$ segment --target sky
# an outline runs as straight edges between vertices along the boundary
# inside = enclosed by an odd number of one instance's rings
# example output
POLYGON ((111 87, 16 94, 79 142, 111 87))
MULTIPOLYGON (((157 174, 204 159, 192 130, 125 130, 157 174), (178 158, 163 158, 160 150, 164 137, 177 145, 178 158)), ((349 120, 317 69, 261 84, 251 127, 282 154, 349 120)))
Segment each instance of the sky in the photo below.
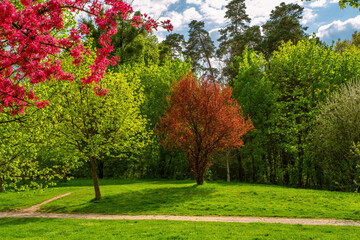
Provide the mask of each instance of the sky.
MULTIPOLYGON (((246 7, 246 11, 252 20, 250 25, 262 25, 267 21, 272 10, 282 2, 289 3, 296 3, 304 8, 303 18, 301 24, 308 27, 307 34, 315 33, 320 39, 328 44, 339 39, 351 39, 351 35, 355 30, 360 31, 360 11, 349 6, 345 9, 341 9, 338 4, 338 0, 313 0, 310 2, 304 2, 300 0, 245 0, 246 7)), ((224 17, 226 10, 225 6, 232 0, 130 0, 132 4, 134 11, 140 10, 142 13, 146 13, 156 19, 161 20, 170 19, 174 27, 173 33, 179 33, 184 35, 187 40, 188 24, 193 20, 205 21, 205 29, 210 33, 212 40, 216 41, 219 37, 218 30, 226 26, 226 21, 224 17)), ((155 34, 160 41, 164 40, 167 34, 166 30, 159 29, 155 34)))

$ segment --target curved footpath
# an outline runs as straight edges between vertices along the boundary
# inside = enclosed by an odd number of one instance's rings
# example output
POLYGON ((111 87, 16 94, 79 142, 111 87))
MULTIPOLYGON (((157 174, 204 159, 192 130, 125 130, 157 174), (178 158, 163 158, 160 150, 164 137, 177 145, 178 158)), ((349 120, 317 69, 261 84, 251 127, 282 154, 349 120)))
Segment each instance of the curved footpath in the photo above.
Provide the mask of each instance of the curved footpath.
POLYGON ((91 219, 114 220, 160 220, 183 221, 193 221, 216 222, 227 222, 250 223, 254 222, 269 223, 295 224, 310 225, 323 225, 346 226, 360 226, 360 221, 329 219, 312 219, 290 218, 253 217, 245 217, 223 216, 187 216, 165 215, 115 215, 93 214, 77 214, 55 213, 47 213, 35 212, 40 209, 40 206, 72 193, 68 193, 53 198, 41 203, 26 209, 18 210, 14 212, 0 212, 0 218, 55 218, 78 219, 91 219))

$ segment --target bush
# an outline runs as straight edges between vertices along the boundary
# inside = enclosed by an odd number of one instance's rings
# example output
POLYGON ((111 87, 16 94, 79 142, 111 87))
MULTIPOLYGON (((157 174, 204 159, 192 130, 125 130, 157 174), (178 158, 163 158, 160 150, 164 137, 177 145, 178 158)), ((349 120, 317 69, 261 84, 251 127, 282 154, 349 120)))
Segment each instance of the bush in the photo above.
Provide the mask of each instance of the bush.
POLYGON ((356 187, 355 183, 359 178, 359 170, 357 167, 359 164, 359 157, 355 154, 351 154, 351 150, 356 142, 360 142, 360 81, 353 81, 341 88, 339 92, 332 94, 326 102, 320 105, 320 113, 316 119, 316 123, 310 135, 310 140, 308 146, 308 150, 311 156, 315 158, 323 172, 325 183, 330 185, 330 187, 340 190, 352 190, 356 187))

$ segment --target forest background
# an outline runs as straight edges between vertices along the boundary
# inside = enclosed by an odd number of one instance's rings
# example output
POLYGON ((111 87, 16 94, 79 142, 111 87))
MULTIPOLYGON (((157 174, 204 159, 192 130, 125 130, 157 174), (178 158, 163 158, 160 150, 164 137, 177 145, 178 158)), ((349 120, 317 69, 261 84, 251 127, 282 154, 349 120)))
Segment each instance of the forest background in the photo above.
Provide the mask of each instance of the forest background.
MULTIPOLYGON (((32 108, 14 117, 10 110, 2 111, 0 117, 0 190, 7 188, 24 189, 30 187, 38 187, 58 177, 62 179, 70 177, 87 178, 95 173, 101 178, 154 178, 183 179, 194 178, 183 153, 164 149, 160 143, 161 136, 153 134, 160 117, 164 116, 173 84, 192 70, 200 79, 209 75, 216 81, 233 88, 233 97, 241 107, 244 115, 252 121, 255 129, 243 138, 245 145, 241 148, 220 152, 211 159, 212 165, 205 175, 206 180, 233 180, 257 183, 267 183, 298 187, 348 191, 354 191, 358 189, 360 154, 360 84, 357 79, 360 73, 360 33, 354 32, 352 39, 335 42, 331 47, 316 37, 307 35, 302 24, 303 9, 300 5, 282 3, 271 12, 270 18, 263 26, 249 26, 250 20, 243 0, 233 0, 226 7, 227 25, 220 30, 219 45, 217 49, 204 26, 204 22, 193 20, 189 25, 189 38, 186 42, 181 34, 169 34, 161 44, 153 34, 126 21, 122 22, 112 40, 115 54, 120 60, 117 66, 109 66, 100 85, 84 88, 81 80, 95 60, 95 55, 85 56, 80 66, 74 66, 72 56, 65 52, 60 55, 63 69, 75 75, 74 82, 49 82, 28 86, 41 98, 51 102, 46 108, 32 108), (216 58, 223 63, 222 69, 211 65, 210 58, 216 58)), ((96 50, 102 47, 98 44, 102 32, 93 21, 82 19, 90 30, 91 36, 84 39, 86 48, 96 50)), ((68 15, 66 20, 69 25, 77 24, 72 16, 68 15)))

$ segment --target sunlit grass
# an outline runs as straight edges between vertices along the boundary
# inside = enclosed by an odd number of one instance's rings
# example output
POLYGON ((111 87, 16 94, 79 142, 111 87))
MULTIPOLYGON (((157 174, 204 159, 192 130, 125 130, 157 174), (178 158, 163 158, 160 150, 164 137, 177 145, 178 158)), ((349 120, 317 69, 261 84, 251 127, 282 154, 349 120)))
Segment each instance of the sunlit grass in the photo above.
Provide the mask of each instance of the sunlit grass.
POLYGON ((8 210, 14 208, 21 208, 39 203, 48 198, 68 192, 73 194, 42 206, 41 210, 49 212, 84 213, 122 214, 136 215, 145 214, 191 215, 250 216, 286 217, 297 218, 331 218, 360 220, 360 195, 356 193, 348 193, 313 190, 297 189, 276 186, 235 183, 215 182, 206 183, 201 186, 195 185, 193 181, 181 181, 147 180, 140 181, 104 180, 100 182, 102 194, 101 202, 91 201, 95 196, 91 180, 75 180, 43 192, 27 193, 14 193, 0 194, 0 210, 8 210))
POLYGON ((189 222, 165 221, 150 221, 146 220, 138 221, 114 220, 89 220, 67 219, 43 219, 29 218, 13 219, 0 219, 0 233, 1 239, 88 239, 180 239, 250 239, 353 239, 357 239, 360 234, 360 227, 342 226, 315 226, 295 225, 273 224, 251 223, 246 224, 238 223, 189 222))

